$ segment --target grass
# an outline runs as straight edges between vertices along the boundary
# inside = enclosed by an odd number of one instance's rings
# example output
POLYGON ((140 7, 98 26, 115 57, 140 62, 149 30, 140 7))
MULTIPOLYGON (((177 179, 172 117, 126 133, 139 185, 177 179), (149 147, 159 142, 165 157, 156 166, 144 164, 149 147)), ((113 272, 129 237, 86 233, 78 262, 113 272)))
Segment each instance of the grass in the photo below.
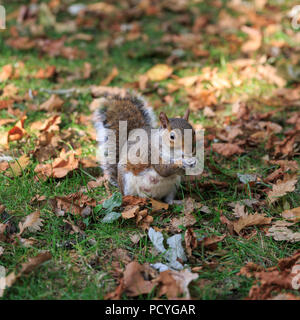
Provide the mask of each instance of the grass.
MULTIPOLYGON (((28 276, 21 277, 12 287, 6 290, 4 299, 103 299, 106 293, 112 291, 118 282, 113 265, 113 254, 117 248, 126 249, 131 257, 141 263, 161 261, 153 252, 151 243, 146 234, 137 245, 133 245, 129 236, 137 231, 134 221, 118 221, 108 225, 99 223, 99 217, 93 215, 84 220, 86 237, 68 232, 64 219, 69 218, 75 223, 82 219, 69 214, 65 217, 59 217, 54 213, 49 201, 39 203, 31 201, 35 195, 44 195, 48 200, 75 192, 90 181, 90 175, 97 177, 101 174, 99 169, 87 174, 85 170, 72 171, 66 178, 58 180, 52 179, 45 181, 36 179, 34 172, 37 162, 32 156, 30 165, 20 177, 8 177, 0 172, 0 204, 4 204, 10 215, 11 222, 15 227, 21 219, 36 210, 40 210, 44 225, 41 232, 32 234, 28 231, 23 235, 27 238, 33 236, 37 243, 30 247, 9 243, 0 243, 6 252, 0 257, 0 263, 9 272, 13 271, 30 257, 35 255, 41 250, 50 250, 54 258, 28 276)), ((70 61, 60 57, 52 58, 46 55, 41 58, 37 50, 21 51, 12 49, 6 45, 4 40, 8 37, 7 32, 0 32, 1 67, 9 63, 24 61, 28 74, 48 65, 55 65, 60 76, 64 77, 80 69, 85 61, 90 62, 93 67, 92 77, 85 80, 66 81, 58 86, 63 88, 78 87, 87 87, 92 84, 99 84, 110 72, 113 66, 117 66, 119 74, 110 85, 120 87, 138 80, 138 76, 145 73, 148 69, 157 63, 164 63, 166 57, 154 49, 161 45, 160 39, 164 34, 160 24, 166 21, 173 21, 172 28, 180 34, 185 29, 176 19, 176 14, 168 11, 161 17, 154 16, 142 17, 140 23, 149 41, 128 41, 105 52, 97 48, 97 44, 110 36, 109 29, 99 33, 92 29, 78 30, 93 35, 94 39, 90 42, 74 41, 69 45, 76 45, 88 54, 85 60, 70 61)), ((194 267, 203 267, 196 284, 191 286, 191 295, 197 299, 242 299, 247 296, 253 280, 237 275, 241 267, 250 261, 269 267, 275 265, 278 259, 289 256, 299 247, 299 243, 278 242, 267 236, 257 227, 257 234, 249 240, 235 236, 227 236, 217 250, 210 252, 199 249, 190 265, 194 267)), ((199 236, 222 235, 226 230, 220 219, 221 211, 230 218, 231 212, 228 206, 230 202, 250 198, 247 189, 237 189, 238 182, 237 173, 256 173, 265 178, 275 167, 266 166, 262 159, 266 152, 262 143, 245 154, 229 160, 215 154, 206 156, 205 163, 212 163, 220 169, 218 175, 205 166, 209 177, 216 180, 228 182, 228 188, 213 186, 209 189, 194 190, 188 186, 183 186, 178 192, 179 199, 191 195, 210 208, 211 213, 196 212, 197 223, 195 227, 199 236)), ((225 70, 228 62, 241 56, 240 50, 231 56, 228 43, 220 36, 217 46, 209 46, 210 36, 203 34, 203 41, 210 54, 208 58, 199 61, 186 49, 186 66, 174 71, 179 76, 198 74, 204 66, 218 67, 225 70), (195 67, 194 63, 201 65, 195 67)), ((61 112, 62 119, 61 130, 72 128, 78 131, 85 130, 85 126, 76 124, 76 114, 90 115, 88 106, 92 99, 89 94, 78 94, 67 99, 61 112), (71 102, 72 98, 78 100, 75 107, 71 102)), ((22 95, 30 89, 39 91, 34 103, 38 105, 50 96, 40 89, 53 89, 58 85, 50 80, 41 80, 33 79, 25 75, 19 79, 0 83, 0 89, 9 83, 15 83, 22 95)), ((230 95, 247 93, 250 98, 264 96, 273 86, 263 81, 250 80, 241 87, 226 92, 230 95)), ((295 191, 283 197, 277 205, 261 209, 267 216, 278 217, 286 206, 297 207, 300 202, 299 183, 295 191)), ((174 93, 174 101, 172 105, 156 108, 157 113, 162 109, 171 116, 183 114, 188 104, 186 94, 180 90, 174 93)), ((36 141, 32 136, 28 141, 14 142, 10 143, 10 154, 17 157, 24 152, 28 153, 34 149, 36 141)), ((29 123, 45 118, 45 112, 27 110, 27 106, 22 102, 17 105, 27 116, 25 129, 29 129, 29 123)), ((94 154, 96 142, 84 141, 79 135, 72 143, 83 147, 83 155, 94 154)), ((210 5, 208 0, 197 4, 203 12, 209 13, 217 20, 218 9, 210 5)), ((99 202, 107 196, 104 186, 89 191, 90 196, 99 202)), ((154 226, 162 228, 171 220, 169 215, 154 215, 154 226)), ((192 114, 192 121, 207 126, 213 124, 200 112, 192 114)), ((154 104, 162 99, 157 89, 146 96, 154 104)), ((60 34, 49 28, 46 33, 49 38, 61 38, 60 34)), ((174 206, 171 216, 181 215, 182 207, 174 206)), ((0 110, 0 118, 15 118, 4 110, 0 110)), ((10 4, 6 8, 9 14, 20 5, 10 4)), ((288 38, 287 33, 276 33, 276 39, 288 38)), ((159 89, 165 90, 169 80, 159 83, 159 89)), ((259 105, 261 111, 269 111, 271 107, 259 105)), ((65 15, 58 14, 57 19, 64 21, 65 15)), ((152 293, 143 298, 154 298, 156 294, 152 293)), ((15 21, 8 21, 8 28, 14 25, 15 21)), ((277 113, 277 117, 284 119, 284 113, 277 113)), ((201 177, 200 182, 206 181, 206 177, 201 177)), ((1 133, 9 128, 0 128, 1 133)))

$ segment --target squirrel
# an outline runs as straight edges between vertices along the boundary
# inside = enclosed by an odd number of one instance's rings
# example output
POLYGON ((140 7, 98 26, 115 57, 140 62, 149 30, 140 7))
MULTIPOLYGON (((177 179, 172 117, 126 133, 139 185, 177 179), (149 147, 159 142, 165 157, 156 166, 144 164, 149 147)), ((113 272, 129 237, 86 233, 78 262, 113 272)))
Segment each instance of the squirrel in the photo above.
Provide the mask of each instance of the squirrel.
POLYGON ((110 183, 118 187, 124 196, 129 195, 143 197, 149 197, 169 203, 174 203, 177 189, 181 181, 181 176, 185 174, 185 169, 195 167, 196 159, 193 155, 195 144, 195 131, 188 121, 189 115, 189 109, 187 109, 183 118, 170 118, 162 111, 159 116, 160 125, 157 129, 155 114, 144 98, 132 93, 126 92, 124 96, 106 94, 100 100, 99 108, 94 112, 94 124, 96 129, 98 144, 98 151, 102 156, 106 153, 107 159, 113 159, 108 156, 108 150, 117 152, 111 154, 117 160, 113 163, 108 161, 102 161, 101 166, 105 176, 110 183), (188 150, 193 150, 188 154, 183 152, 184 140, 184 129, 189 129, 192 134, 192 147, 188 150), (127 121, 125 132, 120 132, 119 121, 127 121), (137 161, 127 160, 135 153, 140 156, 137 161), (114 133, 116 139, 111 142, 109 140, 111 129, 114 133), (145 134, 135 137, 136 131, 142 129, 145 134), (155 153, 157 161, 151 161, 155 153), (156 143, 149 142, 154 137, 156 143), (139 146, 138 152, 135 152, 137 146, 139 146))

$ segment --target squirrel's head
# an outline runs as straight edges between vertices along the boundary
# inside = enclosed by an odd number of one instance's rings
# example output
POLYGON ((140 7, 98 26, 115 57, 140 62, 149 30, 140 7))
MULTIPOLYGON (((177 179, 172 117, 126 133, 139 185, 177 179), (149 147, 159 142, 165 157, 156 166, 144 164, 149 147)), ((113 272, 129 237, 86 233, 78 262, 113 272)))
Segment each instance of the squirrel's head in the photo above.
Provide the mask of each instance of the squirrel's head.
POLYGON ((189 115, 189 109, 187 109, 183 118, 168 118, 164 112, 161 112, 159 116, 161 126, 159 127, 162 131, 161 138, 162 136, 162 145, 168 147, 174 155, 174 159, 180 158, 183 156, 187 157, 191 157, 195 151, 195 132, 192 126, 188 121, 189 115))

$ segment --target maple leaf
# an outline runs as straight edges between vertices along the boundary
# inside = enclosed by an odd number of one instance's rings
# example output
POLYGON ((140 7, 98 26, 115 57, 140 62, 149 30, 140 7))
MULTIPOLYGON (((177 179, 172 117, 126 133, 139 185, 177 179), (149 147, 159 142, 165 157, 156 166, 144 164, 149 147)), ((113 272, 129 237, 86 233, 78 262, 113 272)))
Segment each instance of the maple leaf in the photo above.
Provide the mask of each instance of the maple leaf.
POLYGON ((294 175, 287 175, 284 179, 283 181, 279 180, 278 180, 276 184, 274 184, 273 183, 272 190, 267 193, 268 196, 268 200, 272 203, 276 201, 281 197, 285 195, 289 192, 291 192, 295 190, 295 186, 297 182, 298 178, 296 174, 294 175))

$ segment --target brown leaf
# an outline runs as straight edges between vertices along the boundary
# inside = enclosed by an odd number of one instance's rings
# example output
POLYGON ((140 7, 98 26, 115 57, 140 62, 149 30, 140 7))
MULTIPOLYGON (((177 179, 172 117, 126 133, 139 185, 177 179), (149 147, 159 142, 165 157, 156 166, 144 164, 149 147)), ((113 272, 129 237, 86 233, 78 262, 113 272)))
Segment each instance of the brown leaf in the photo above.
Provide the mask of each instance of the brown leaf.
POLYGON ((36 211, 28 215, 23 223, 20 222, 19 224, 19 228, 20 230, 18 234, 20 236, 24 231, 27 228, 32 232, 40 231, 43 224, 42 221, 44 220, 40 219, 40 211, 36 211))
POLYGON ((125 270, 124 272, 123 285, 123 289, 126 294, 131 297, 137 296, 150 293, 154 287, 154 284, 150 281, 145 279, 143 275, 145 271, 145 267, 137 262, 133 261, 127 265, 125 270))
POLYGON ((51 78, 55 75, 56 71, 56 67, 54 66, 47 66, 45 69, 41 68, 38 70, 34 76, 34 78, 39 79, 47 79, 51 78))
POLYGON ((129 219, 134 218, 139 211, 139 206, 137 205, 132 205, 134 206, 129 205, 128 207, 127 205, 122 213, 122 217, 125 219, 129 219))
POLYGON ((273 218, 269 218, 262 214, 254 213, 256 214, 251 214, 241 217, 237 222, 236 220, 233 224, 234 229, 237 234, 239 234, 241 230, 248 226, 261 225, 270 224, 272 219, 273 218))
POLYGON ((294 208, 292 209, 286 210, 281 214, 283 218, 284 218, 291 221, 296 222, 300 221, 300 207, 296 207, 298 208, 294 208))
POLYGON ((240 154, 244 152, 245 152, 242 148, 237 145, 230 143, 215 143, 212 145, 213 151, 214 151, 226 157, 230 157, 235 154, 240 154))
POLYGON ((30 161, 29 157, 28 156, 24 154, 16 161, 11 163, 11 162, 9 163, 10 167, 11 171, 12 169, 12 174, 15 176, 20 176, 25 168, 27 167, 30 161))
POLYGON ((11 64, 7 64, 9 65, 6 65, 2 67, 2 71, 0 73, 0 82, 6 81, 6 80, 10 79, 13 73, 13 66, 11 64))
POLYGON ((186 249, 187 254, 190 258, 192 255, 192 250, 193 250, 197 247, 198 243, 196 235, 192 229, 190 228, 188 228, 185 233, 184 238, 186 249))
POLYGON ((148 78, 152 81, 161 81, 167 79, 173 72, 173 68, 165 64, 157 64, 149 70, 148 70, 146 74, 148 78))
POLYGON ((60 110, 64 102, 60 97, 54 94, 52 94, 50 98, 41 105, 39 109, 42 110, 50 111, 51 112, 56 110, 60 110))
POLYGON ((276 184, 274 184, 273 183, 272 190, 267 193, 268 195, 268 200, 272 203, 278 200, 278 199, 286 194, 295 190, 295 186, 297 182, 298 178, 297 174, 293 175, 287 175, 284 179, 283 181, 279 180, 278 180, 276 184))
POLYGON ((187 269, 179 271, 173 271, 169 270, 161 272, 159 276, 153 282, 158 284, 160 288, 159 287, 158 297, 161 297, 162 295, 166 295, 168 299, 176 299, 182 296, 186 299, 190 299, 190 293, 188 287, 190 282, 198 278, 198 274, 192 273, 187 269))
POLYGON ((262 35, 260 31, 256 29, 248 27, 249 26, 244 26, 240 29, 244 32, 248 34, 249 38, 249 40, 244 43, 241 48, 242 52, 247 53, 253 52, 258 50, 260 47, 262 43, 262 35))
POLYGON ((167 210, 169 208, 169 204, 165 203, 159 201, 154 199, 150 199, 150 203, 152 204, 152 212, 157 212, 163 210, 167 210))
POLYGON ((102 81, 100 85, 102 86, 106 86, 110 84, 112 81, 119 73, 118 69, 115 67, 114 67, 109 75, 102 81))
MULTIPOLYGON (((5 281, 6 286, 5 289, 10 288, 16 281, 18 279, 24 274, 28 274, 34 270, 37 267, 43 263, 51 259, 52 257, 51 253, 48 251, 43 251, 38 254, 38 255, 34 257, 29 259, 28 262, 23 263, 21 266, 21 270, 17 273, 13 272, 6 276, 5 281)), ((2 297, 4 293, 4 289, 2 292, 0 290, 0 297, 2 297)))
POLYGON ((79 166, 79 160, 75 158, 75 154, 73 151, 69 151, 67 154, 64 149, 60 152, 60 156, 53 161, 53 163, 47 164, 38 164, 34 170, 42 179, 46 179, 48 177, 61 178, 65 177, 68 173, 78 168, 79 166))
POLYGON ((250 262, 244 267, 240 271, 239 275, 244 275, 248 277, 254 277, 257 279, 251 288, 247 299, 256 300, 275 299, 274 294, 278 294, 279 292, 293 289, 293 284, 297 278, 297 273, 300 260, 300 252, 298 249, 293 256, 278 260, 278 266, 271 267, 265 270, 262 266, 256 265, 250 262))
POLYGON ((122 206, 133 205, 145 205, 147 204, 147 200, 146 198, 142 198, 134 196, 128 195, 129 196, 124 196, 122 200, 122 206))
POLYGON ((234 210, 233 208, 233 213, 236 217, 240 218, 241 217, 247 216, 248 215, 246 211, 245 210, 245 205, 243 205, 237 202, 235 205, 234 210))
POLYGON ((288 228, 286 227, 294 225, 292 224, 294 223, 290 223, 283 221, 276 221, 269 229, 267 235, 272 237, 277 241, 287 241, 292 243, 300 241, 300 232, 294 232, 288 228))
POLYGON ((81 215, 83 214, 83 210, 87 207, 95 207, 97 202, 81 192, 77 192, 68 195, 64 197, 60 196, 55 198, 56 202, 56 207, 53 209, 55 210, 57 214, 62 215, 66 212, 71 212, 71 213, 76 215, 77 214, 81 215))
POLYGON ((25 115, 21 120, 18 121, 13 128, 8 131, 8 141, 14 141, 22 139, 22 138, 26 133, 25 129, 24 128, 24 124, 26 117, 25 115))
POLYGON ((217 236, 205 237, 203 240, 199 241, 198 245, 202 245, 206 248, 212 251, 217 249, 217 243, 222 241, 226 236, 227 235, 223 235, 221 236, 217 236))

